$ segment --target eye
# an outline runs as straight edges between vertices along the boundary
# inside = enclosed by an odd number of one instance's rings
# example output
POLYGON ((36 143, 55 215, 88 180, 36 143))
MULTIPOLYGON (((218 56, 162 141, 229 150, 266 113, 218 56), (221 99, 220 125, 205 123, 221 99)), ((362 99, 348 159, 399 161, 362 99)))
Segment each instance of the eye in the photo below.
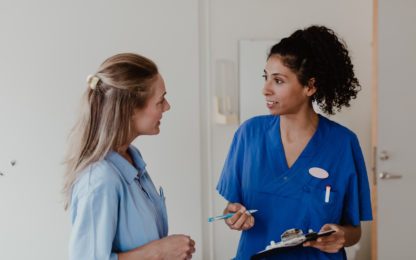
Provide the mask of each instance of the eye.
POLYGON ((278 84, 284 83, 283 82, 283 81, 277 78, 275 78, 275 82, 278 84))
POLYGON ((261 76, 263 77, 266 82, 267 80, 267 75, 266 76, 265 74, 261 76))

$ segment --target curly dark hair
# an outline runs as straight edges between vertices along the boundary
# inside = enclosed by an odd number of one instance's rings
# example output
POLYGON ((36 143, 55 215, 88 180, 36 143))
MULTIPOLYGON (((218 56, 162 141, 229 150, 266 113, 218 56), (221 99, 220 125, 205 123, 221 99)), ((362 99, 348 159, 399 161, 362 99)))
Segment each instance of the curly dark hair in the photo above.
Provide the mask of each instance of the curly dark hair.
POLYGON ((353 66, 345 42, 337 37, 334 31, 324 26, 318 26, 314 25, 302 30, 298 30, 288 37, 283 39, 271 48, 268 58, 274 55, 279 55, 282 59, 283 64, 289 68, 296 74, 299 81, 305 87, 311 78, 315 79, 314 85, 318 91, 311 97, 311 101, 315 101, 322 110, 329 115, 334 114, 334 109, 340 111, 343 106, 350 107, 350 99, 356 99, 357 93, 361 88, 358 79, 354 76, 353 66))

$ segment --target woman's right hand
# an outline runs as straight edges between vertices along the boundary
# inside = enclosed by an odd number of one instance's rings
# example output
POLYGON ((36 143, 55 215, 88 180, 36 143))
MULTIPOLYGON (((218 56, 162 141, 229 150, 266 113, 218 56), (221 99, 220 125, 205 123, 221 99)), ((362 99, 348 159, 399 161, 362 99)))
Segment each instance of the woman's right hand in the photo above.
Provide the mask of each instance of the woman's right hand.
POLYGON ((254 222, 255 222, 254 218, 246 209, 242 204, 236 203, 231 203, 229 202, 224 210, 224 214, 236 213, 235 215, 227 219, 225 219, 225 223, 227 224, 230 229, 241 231, 242 230, 247 230, 254 226, 254 222))
POLYGON ((142 260, 146 259, 169 260, 187 260, 192 258, 192 255, 195 251, 195 243, 189 236, 183 235, 171 235, 158 240, 155 240, 137 248, 124 252, 118 253, 118 260, 142 260))
POLYGON ((162 255, 161 259, 166 260, 184 260, 191 259, 192 255, 195 251, 195 242, 189 236, 183 235, 170 235, 159 240, 159 244, 162 255))

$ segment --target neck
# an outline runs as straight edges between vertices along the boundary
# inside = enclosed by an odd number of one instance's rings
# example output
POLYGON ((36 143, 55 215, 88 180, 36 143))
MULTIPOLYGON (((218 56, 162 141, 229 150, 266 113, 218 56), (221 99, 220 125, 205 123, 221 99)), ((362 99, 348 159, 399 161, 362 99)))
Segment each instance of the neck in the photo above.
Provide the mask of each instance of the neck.
POLYGON ((129 153, 128 154, 128 149, 129 145, 125 145, 121 147, 120 146, 117 150, 116 148, 117 153, 118 153, 124 158, 131 164, 133 164, 133 161, 129 153))
POLYGON ((289 115, 282 115, 280 118, 280 123, 281 135, 289 137, 291 139, 307 135, 313 135, 317 128, 319 120, 319 117, 313 109, 309 109, 302 113, 293 114, 289 115))

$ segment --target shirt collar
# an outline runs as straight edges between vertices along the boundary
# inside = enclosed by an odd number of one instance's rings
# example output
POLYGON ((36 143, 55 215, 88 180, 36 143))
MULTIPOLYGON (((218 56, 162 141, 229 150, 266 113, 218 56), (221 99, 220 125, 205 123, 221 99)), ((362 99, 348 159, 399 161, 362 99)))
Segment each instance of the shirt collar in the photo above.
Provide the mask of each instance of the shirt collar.
POLYGON ((132 157, 134 163, 140 172, 143 173, 145 170, 146 164, 143 159, 141 155, 141 154, 138 149, 133 146, 129 146, 128 150, 129 152, 132 157))
POLYGON ((143 160, 140 153, 135 147, 129 146, 128 150, 136 167, 132 165, 123 157, 118 153, 112 150, 106 155, 105 159, 109 161, 114 164, 124 178, 129 184, 134 181, 135 177, 141 177, 143 172, 145 172, 145 168, 146 164, 143 160))

